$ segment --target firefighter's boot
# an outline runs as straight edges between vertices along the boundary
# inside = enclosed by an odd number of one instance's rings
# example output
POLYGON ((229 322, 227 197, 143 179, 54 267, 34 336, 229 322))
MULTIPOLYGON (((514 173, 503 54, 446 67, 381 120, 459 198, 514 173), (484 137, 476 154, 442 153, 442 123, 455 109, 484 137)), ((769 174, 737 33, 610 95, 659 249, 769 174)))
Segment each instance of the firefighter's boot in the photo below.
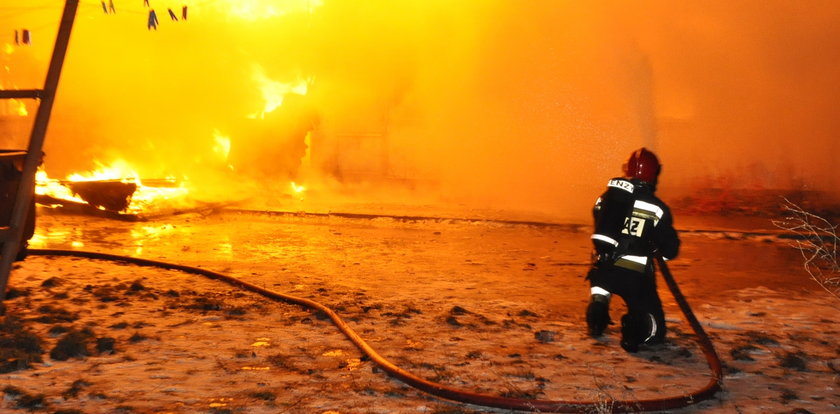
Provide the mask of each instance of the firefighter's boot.
POLYGON ((629 313, 622 316, 622 331, 621 346, 627 351, 633 353, 638 352, 640 345, 647 344, 662 343, 664 335, 659 333, 658 327, 654 317, 650 313, 632 314, 629 313))

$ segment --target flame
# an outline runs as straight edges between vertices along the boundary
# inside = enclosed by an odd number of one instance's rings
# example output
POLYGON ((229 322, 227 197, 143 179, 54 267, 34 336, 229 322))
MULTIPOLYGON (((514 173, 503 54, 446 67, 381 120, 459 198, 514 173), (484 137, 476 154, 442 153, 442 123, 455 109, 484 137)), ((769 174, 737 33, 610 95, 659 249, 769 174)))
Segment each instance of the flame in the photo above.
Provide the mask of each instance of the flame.
POLYGON ((218 130, 214 128, 213 135, 214 141, 214 145, 212 149, 214 153, 219 154, 223 160, 228 161, 231 147, 231 137, 224 135, 218 130))
POLYGON ((29 115, 29 111, 26 108, 26 103, 22 101, 17 99, 11 98, 6 102, 5 113, 7 114, 21 116, 25 116, 29 115))
POLYGON ((118 180, 122 182, 138 182, 139 178, 136 172, 132 169, 128 163, 122 160, 118 160, 113 162, 109 167, 98 161, 94 161, 94 164, 98 166, 97 170, 91 172, 70 174, 67 178, 68 181, 91 181, 118 180))
POLYGON ((152 210, 152 207, 167 202, 183 200, 189 192, 185 181, 178 180, 173 177, 165 177, 161 183, 162 185, 153 187, 144 185, 137 179, 137 190, 132 197, 132 201, 128 208, 129 212, 134 212, 138 213, 152 210))
POLYGON ((49 196, 61 200, 66 200, 81 203, 87 203, 64 184, 68 182, 101 181, 116 181, 136 184, 136 191, 131 195, 130 203, 126 209, 126 213, 136 214, 151 211, 156 206, 168 204, 182 200, 189 192, 184 181, 180 181, 173 177, 167 177, 155 181, 155 186, 144 185, 135 170, 126 162, 122 160, 116 160, 110 165, 105 165, 100 162, 94 162, 100 168, 90 172, 70 174, 65 180, 50 179, 45 170, 39 170, 36 174, 36 194, 49 196))
POLYGON ((25 103, 16 99, 10 99, 9 104, 14 108, 16 107, 15 113, 20 116, 26 116, 29 114, 25 103))
POLYGON ((304 192, 306 189, 306 187, 301 185, 298 185, 294 182, 290 182, 290 185, 292 189, 296 194, 300 194, 304 192))
POLYGON ((85 203, 85 201, 73 194, 69 188, 61 184, 60 180, 49 178, 45 170, 39 169, 36 173, 36 183, 35 194, 40 195, 45 195, 53 197, 57 199, 73 201, 80 203, 85 203))
POLYGON ((297 198, 299 201, 303 201, 305 197, 304 196, 304 192, 306 191, 306 187, 301 185, 296 184, 293 180, 291 183, 290 181, 290 186, 292 190, 292 196, 297 198))
POLYGON ((262 65, 254 65, 253 78, 257 82, 262 93, 265 104, 262 112, 252 115, 251 118, 264 118, 265 114, 269 113, 281 106, 286 95, 293 93, 306 96, 311 79, 299 79, 294 82, 279 82, 271 79, 266 75, 262 65))

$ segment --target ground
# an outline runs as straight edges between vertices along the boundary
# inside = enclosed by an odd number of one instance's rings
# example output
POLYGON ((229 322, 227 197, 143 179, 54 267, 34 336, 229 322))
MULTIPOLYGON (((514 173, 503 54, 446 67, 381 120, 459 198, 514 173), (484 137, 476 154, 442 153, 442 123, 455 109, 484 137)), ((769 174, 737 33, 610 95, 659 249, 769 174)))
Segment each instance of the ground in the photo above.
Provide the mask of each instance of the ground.
MULTIPOLYGON (((37 231, 30 244, 35 252, 13 268, 2 332, 2 345, 26 343, 39 357, 4 354, 2 412, 93 413, 502 413, 511 411, 449 401, 421 392, 386 374, 342 335, 322 312, 274 300, 220 281, 185 272, 96 259, 42 255, 47 248, 86 251, 144 258, 211 270, 272 291, 313 300, 330 307, 377 352, 398 366, 428 380, 488 395, 568 401, 641 400, 688 394, 708 384, 711 374, 695 337, 660 277, 660 287, 670 328, 666 345, 629 355, 620 348, 615 326, 601 340, 587 337, 582 321, 589 290, 584 278, 589 258, 589 228, 582 224, 506 223, 502 221, 286 214, 230 210, 173 215, 133 222, 39 211, 37 231)), ((669 266, 724 364, 723 389, 713 399, 673 412, 688 413, 840 413, 840 347, 837 343, 840 300, 823 291, 803 270, 801 255, 768 219, 677 217, 683 245, 681 256, 669 266)), ((622 304, 615 300, 611 317, 620 319, 622 304)))

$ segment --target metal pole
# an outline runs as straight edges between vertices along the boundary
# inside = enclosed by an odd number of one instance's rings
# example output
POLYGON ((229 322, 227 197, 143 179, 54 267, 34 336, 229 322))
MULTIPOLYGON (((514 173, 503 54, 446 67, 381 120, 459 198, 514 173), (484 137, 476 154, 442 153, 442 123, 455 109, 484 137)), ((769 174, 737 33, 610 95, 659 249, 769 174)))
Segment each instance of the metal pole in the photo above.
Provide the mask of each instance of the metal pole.
POLYGON ((40 97, 40 103, 31 133, 28 149, 24 162, 22 174, 12 211, 8 232, 5 238, 0 259, 0 303, 5 300, 7 286, 12 264, 17 255, 29 206, 34 196, 35 175, 42 158, 42 151, 46 132, 55 96, 78 5, 78 0, 66 0, 43 90, 40 97))

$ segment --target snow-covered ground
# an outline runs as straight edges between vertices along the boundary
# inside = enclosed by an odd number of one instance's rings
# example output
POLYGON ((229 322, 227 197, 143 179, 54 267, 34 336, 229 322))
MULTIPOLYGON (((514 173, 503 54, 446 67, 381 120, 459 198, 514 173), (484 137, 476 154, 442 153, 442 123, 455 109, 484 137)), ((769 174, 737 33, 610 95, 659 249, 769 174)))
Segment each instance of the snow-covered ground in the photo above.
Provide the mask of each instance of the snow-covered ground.
MULTIPOLYGON (((659 281, 670 329, 666 345, 631 355, 620 349, 615 326, 600 341, 588 338, 582 322, 589 289, 584 279, 589 256, 589 228, 585 225, 532 225, 485 221, 262 214, 229 211, 164 217, 142 223, 68 215, 40 214, 32 249, 68 249, 132 256, 213 270, 277 292, 315 300, 333 309, 382 356, 416 375, 454 387, 492 395, 567 401, 639 400, 688 394, 708 384, 710 371, 690 329, 664 283, 659 281)), ((28 331, 41 338, 42 358, 25 369, 8 369, 25 363, 21 358, 4 363, 2 411, 81 413, 464 413, 505 411, 443 400, 416 390, 387 375, 350 343, 322 314, 292 304, 276 302, 216 280, 179 271, 82 258, 32 255, 13 269, 2 337, 28 331)), ((677 411, 691 413, 840 413, 840 347, 837 343, 840 303, 807 277, 800 255, 767 219, 676 217, 684 248, 670 268, 724 364, 724 389, 714 399, 677 411)), ((622 303, 614 301, 613 320, 620 318, 622 303)))

